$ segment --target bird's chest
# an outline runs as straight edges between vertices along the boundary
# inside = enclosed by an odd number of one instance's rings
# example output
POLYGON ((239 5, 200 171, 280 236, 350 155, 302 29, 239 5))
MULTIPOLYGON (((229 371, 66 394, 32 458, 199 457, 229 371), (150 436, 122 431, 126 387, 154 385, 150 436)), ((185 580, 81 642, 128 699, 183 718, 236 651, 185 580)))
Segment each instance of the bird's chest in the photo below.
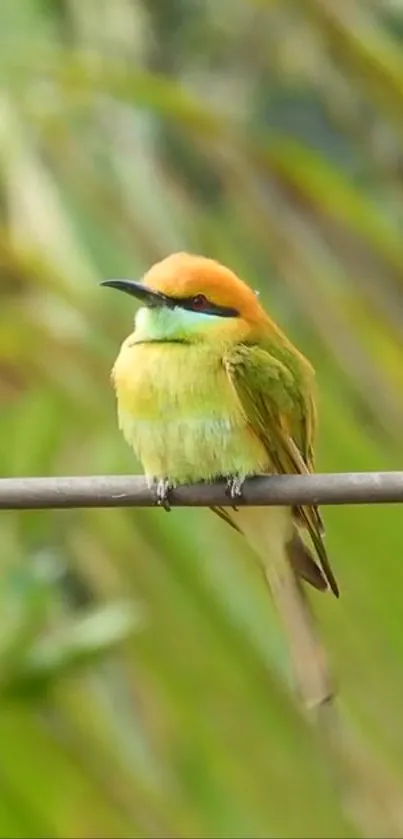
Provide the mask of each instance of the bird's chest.
POLYGON ((233 472, 245 472, 262 471, 266 455, 262 452, 261 445, 251 431, 226 373, 220 356, 204 351, 197 346, 179 344, 131 344, 126 342, 115 365, 114 377, 118 400, 119 424, 128 442, 132 445, 148 476, 171 477, 178 482, 195 481, 233 472))

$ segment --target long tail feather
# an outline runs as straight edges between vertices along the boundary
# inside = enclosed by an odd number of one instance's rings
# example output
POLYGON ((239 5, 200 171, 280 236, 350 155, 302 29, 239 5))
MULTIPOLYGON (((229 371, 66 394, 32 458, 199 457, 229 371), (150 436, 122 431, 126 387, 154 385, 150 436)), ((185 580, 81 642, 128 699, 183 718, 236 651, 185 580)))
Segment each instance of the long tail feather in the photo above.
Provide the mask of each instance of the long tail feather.
POLYGON ((310 708, 318 708, 329 702, 333 695, 333 690, 325 655, 316 631, 310 607, 297 574, 308 577, 310 582, 320 588, 326 587, 326 581, 299 537, 295 534, 291 511, 287 508, 263 508, 243 507, 237 513, 233 513, 237 525, 259 556, 264 575, 287 638, 292 662, 298 688, 305 705, 310 708))

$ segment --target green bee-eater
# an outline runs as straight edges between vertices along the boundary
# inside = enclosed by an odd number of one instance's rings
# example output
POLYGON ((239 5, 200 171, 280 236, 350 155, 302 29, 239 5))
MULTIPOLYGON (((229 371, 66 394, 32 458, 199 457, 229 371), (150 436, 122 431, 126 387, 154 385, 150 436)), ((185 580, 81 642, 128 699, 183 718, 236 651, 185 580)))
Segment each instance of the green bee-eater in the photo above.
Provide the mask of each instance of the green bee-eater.
MULTIPOLYGON (((140 300, 133 333, 124 341, 112 372, 117 395, 119 426, 141 462, 149 483, 156 483, 160 503, 166 504, 171 485, 226 478, 234 505, 247 476, 265 473, 308 473, 313 471, 316 418, 314 395, 314 370, 262 308, 255 292, 226 267, 204 257, 179 252, 152 266, 141 283, 124 279, 104 282, 140 300)), ((296 574, 323 591, 329 586, 337 596, 338 590, 323 544, 323 526, 317 507, 292 508, 243 506, 239 508, 213 508, 215 512, 243 534, 259 556, 274 597, 288 631, 299 646, 298 659, 313 653, 308 629, 305 647, 296 594, 302 595, 296 574), (310 536, 317 556, 317 563, 303 538, 304 531, 310 536), (289 597, 290 586, 294 586, 294 595, 289 597)), ((310 693, 321 692, 312 675, 310 693)), ((311 662, 298 660, 296 667, 309 667, 311 662)))

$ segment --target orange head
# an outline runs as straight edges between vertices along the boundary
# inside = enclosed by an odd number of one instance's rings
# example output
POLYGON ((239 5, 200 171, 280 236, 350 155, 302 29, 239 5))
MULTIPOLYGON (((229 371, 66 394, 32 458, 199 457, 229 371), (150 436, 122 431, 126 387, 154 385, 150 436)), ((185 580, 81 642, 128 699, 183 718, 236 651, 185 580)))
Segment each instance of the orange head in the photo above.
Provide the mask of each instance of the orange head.
POLYGON ((143 305, 136 315, 136 333, 142 334, 141 340, 171 340, 175 338, 196 341, 213 334, 242 339, 252 331, 267 327, 269 320, 259 303, 256 293, 229 269, 212 259, 185 253, 175 253, 153 265, 145 275, 141 283, 124 279, 106 281, 102 284, 117 288, 136 297, 143 305))

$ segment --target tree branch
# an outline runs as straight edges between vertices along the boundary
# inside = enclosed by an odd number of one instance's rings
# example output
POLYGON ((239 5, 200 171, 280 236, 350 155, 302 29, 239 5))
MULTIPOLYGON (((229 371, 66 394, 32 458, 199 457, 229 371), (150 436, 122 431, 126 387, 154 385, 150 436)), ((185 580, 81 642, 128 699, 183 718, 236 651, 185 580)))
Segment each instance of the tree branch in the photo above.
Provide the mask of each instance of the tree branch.
MULTIPOLYGON (((364 504, 403 502, 403 472, 387 472, 341 473, 318 474, 303 476, 291 475, 258 477, 246 480, 243 498, 239 500, 239 506, 245 504, 258 506, 275 505, 319 504, 323 505, 364 504)), ((0 509, 41 509, 93 507, 153 506, 155 502, 155 491, 148 487, 142 476, 110 476, 15 478, 0 478, 0 509)), ((214 484, 197 484, 179 487, 170 494, 171 506, 230 506, 231 502, 225 492, 225 483, 218 482, 214 484)))

